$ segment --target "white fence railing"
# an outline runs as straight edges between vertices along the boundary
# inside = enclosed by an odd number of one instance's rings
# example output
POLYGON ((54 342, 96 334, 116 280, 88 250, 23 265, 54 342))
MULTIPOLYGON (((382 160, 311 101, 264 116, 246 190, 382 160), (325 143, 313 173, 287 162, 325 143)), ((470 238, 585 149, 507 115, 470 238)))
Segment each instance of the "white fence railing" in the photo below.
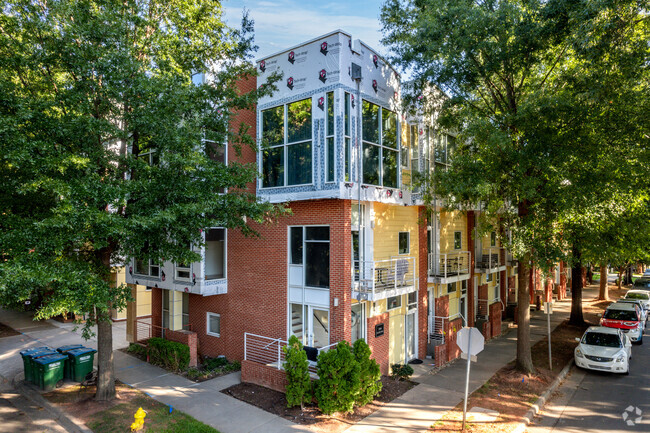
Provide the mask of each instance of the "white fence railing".
POLYGON ((496 247, 492 247, 485 249, 479 254, 477 254, 476 263, 476 268, 483 269, 490 269, 502 266, 500 255, 500 248, 496 247))
MULTIPOLYGON (((278 369, 279 370, 283 369, 283 365, 285 360, 284 348, 288 343, 287 341, 277 338, 276 339, 255 334, 249 333, 244 333, 244 360, 250 361, 278 369)), ((332 344, 316 349, 318 355, 329 350, 339 343, 332 343, 332 344)), ((316 363, 311 361, 309 369, 311 373, 316 373, 316 363)))
POLYGON ((357 290, 361 293, 368 295, 369 299, 373 299, 376 294, 390 290, 416 286, 417 277, 415 257, 397 257, 389 259, 372 261, 364 261, 360 262, 360 269, 352 271, 361 275, 353 277, 353 289, 357 290))
POLYGON ((445 343, 445 338, 446 330, 445 323, 449 320, 447 317, 437 316, 428 316, 428 323, 429 337, 431 342, 435 345, 441 345, 445 343))
POLYGON ((428 275, 441 277, 444 278, 460 275, 467 274, 470 272, 470 251, 459 251, 457 252, 440 254, 430 253, 428 255, 428 275))

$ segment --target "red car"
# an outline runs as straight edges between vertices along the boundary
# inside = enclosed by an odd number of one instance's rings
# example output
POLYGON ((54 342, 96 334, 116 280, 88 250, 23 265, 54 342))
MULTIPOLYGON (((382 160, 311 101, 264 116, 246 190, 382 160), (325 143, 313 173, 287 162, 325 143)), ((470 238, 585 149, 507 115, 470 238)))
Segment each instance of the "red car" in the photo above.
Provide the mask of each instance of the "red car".
POLYGON ((641 320, 641 314, 638 305, 634 304, 620 303, 616 303, 609 306, 603 315, 600 321, 601 326, 620 329, 629 337, 631 341, 642 344, 644 324, 641 320))

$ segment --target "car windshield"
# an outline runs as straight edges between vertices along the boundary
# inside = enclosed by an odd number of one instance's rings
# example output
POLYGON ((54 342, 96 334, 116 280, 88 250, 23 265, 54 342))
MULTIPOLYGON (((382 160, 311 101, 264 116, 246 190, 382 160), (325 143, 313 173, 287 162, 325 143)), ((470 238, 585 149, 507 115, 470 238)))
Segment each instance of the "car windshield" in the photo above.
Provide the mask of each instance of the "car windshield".
POLYGON ((648 300, 650 297, 648 294, 644 293, 630 293, 628 292, 625 297, 627 298, 625 299, 633 299, 648 300))
POLYGON ((594 332, 590 332, 585 334, 582 343, 584 344, 597 346, 610 347, 621 347, 621 343, 620 339, 618 335, 612 334, 594 332))
POLYGON ((638 321, 637 315, 635 311, 623 310, 609 309, 604 312, 603 318, 613 320, 638 321))

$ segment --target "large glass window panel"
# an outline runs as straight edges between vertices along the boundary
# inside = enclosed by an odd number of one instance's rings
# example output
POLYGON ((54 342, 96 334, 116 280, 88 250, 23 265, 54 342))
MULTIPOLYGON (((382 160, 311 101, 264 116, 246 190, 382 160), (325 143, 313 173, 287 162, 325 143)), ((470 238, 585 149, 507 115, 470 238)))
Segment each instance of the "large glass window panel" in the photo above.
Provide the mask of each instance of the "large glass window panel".
POLYGON ((382 145, 396 149, 397 149, 397 117, 395 113, 384 108, 382 108, 382 145))
POLYGON ((291 264, 303 264, 303 227, 290 227, 290 247, 291 249, 290 254, 291 260, 291 264))
POLYGON ((351 139, 346 137, 345 140, 345 181, 350 181, 351 179, 351 172, 350 174, 351 168, 351 139))
POLYGON ((409 232, 399 232, 398 235, 398 254, 408 254, 410 250, 409 239, 409 232))
POLYGON ((359 230, 355 230, 351 232, 352 253, 353 265, 353 277, 355 281, 359 280, 359 230))
POLYGON ((351 111, 350 102, 350 94, 346 92, 345 94, 344 109, 344 133, 346 136, 350 136, 350 109, 351 111))
POLYGON ((220 314, 208 313, 208 327, 207 332, 209 335, 216 336, 220 336, 220 314))
POLYGON ((312 181, 312 156, 311 141, 288 145, 287 148, 287 181, 288 185, 297 185, 311 183, 312 181))
POLYGON ((287 142, 289 143, 306 140, 311 140, 312 136, 312 115, 311 110, 312 106, 311 99, 307 99, 295 102, 287 105, 287 123, 288 133, 287 142))
POLYGON ((312 307, 312 320, 313 346, 318 348, 326 346, 329 344, 329 310, 320 310, 312 307))
POLYGON ((379 106, 363 100, 362 111, 362 132, 363 140, 375 143, 379 143, 379 106))
POLYGON ((314 240, 329 241, 329 227, 325 226, 317 226, 315 227, 306 227, 306 240, 314 240))
POLYGON ((363 304, 359 303, 351 305, 351 343, 359 339, 364 339, 364 322, 365 320, 363 312, 363 304))
POLYGON ((327 120, 327 136, 334 135, 334 92, 328 92, 326 96, 327 96, 327 114, 326 112, 327 120))
POLYGON ((209 229, 206 233, 205 260, 205 276, 206 280, 224 278, 225 274, 225 229, 218 228, 220 229, 209 229))
POLYGON ((305 267, 305 286, 329 288, 330 263, 329 258, 329 242, 305 242, 305 258, 306 262, 305 267))
POLYGON ((451 156, 452 157, 456 147, 456 138, 448 134, 447 139, 447 164, 449 164, 450 160, 451 156))
POLYGON ((409 149, 408 145, 410 144, 410 128, 406 127, 405 133, 406 137, 406 140, 402 143, 401 150, 400 161, 401 159, 401 167, 408 168, 409 166, 409 149))
POLYGON ((375 185, 379 185, 380 177, 380 147, 369 143, 363 142, 363 183, 375 185))
POLYGON ((327 175, 326 182, 333 182, 335 174, 335 158, 334 141, 334 137, 329 137, 326 139, 327 143, 327 175))
POLYGON ((262 113, 262 142, 263 146, 270 146, 284 143, 284 106, 280 106, 265 110, 262 113))
POLYGON ((284 147, 277 147, 263 150, 262 172, 263 180, 263 187, 275 187, 284 185, 284 147))
POLYGON ((291 322, 291 333, 305 343, 303 340, 304 332, 304 310, 302 304, 291 304, 290 314, 291 314, 290 320, 291 322))
POLYGON ((187 329, 189 325, 189 293, 182 293, 182 328, 186 330, 188 330, 187 329))
POLYGON ((382 151, 383 155, 382 170, 382 174, 383 186, 396 188, 398 185, 397 178, 398 180, 398 165, 397 161, 398 157, 398 152, 383 148, 382 151))

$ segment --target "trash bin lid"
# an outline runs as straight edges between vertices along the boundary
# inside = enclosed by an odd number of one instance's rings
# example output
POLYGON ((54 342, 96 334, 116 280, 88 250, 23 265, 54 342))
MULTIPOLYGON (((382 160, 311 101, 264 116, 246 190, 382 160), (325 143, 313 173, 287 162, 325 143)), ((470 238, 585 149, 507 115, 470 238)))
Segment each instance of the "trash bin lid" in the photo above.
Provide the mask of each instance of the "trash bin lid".
POLYGON ((85 354, 90 353, 94 353, 98 352, 94 349, 85 347, 82 347, 74 349, 67 351, 67 355, 76 357, 85 354))
POLYGON ((53 355, 44 356, 33 360, 37 363, 44 365, 67 359, 67 356, 60 354, 51 354, 53 355))
POLYGON ((41 350, 34 352, 30 353, 28 356, 34 359, 48 355, 58 354, 57 353, 57 352, 51 349, 43 349, 45 350, 41 350))
POLYGON ((48 347, 35 347, 37 348, 33 348, 22 351, 20 353, 21 356, 26 356, 31 354, 35 352, 47 350, 53 350, 48 347))
POLYGON ((74 349, 82 347, 84 347, 80 344, 71 344, 73 345, 68 345, 62 346, 56 349, 57 351, 61 353, 74 349))

